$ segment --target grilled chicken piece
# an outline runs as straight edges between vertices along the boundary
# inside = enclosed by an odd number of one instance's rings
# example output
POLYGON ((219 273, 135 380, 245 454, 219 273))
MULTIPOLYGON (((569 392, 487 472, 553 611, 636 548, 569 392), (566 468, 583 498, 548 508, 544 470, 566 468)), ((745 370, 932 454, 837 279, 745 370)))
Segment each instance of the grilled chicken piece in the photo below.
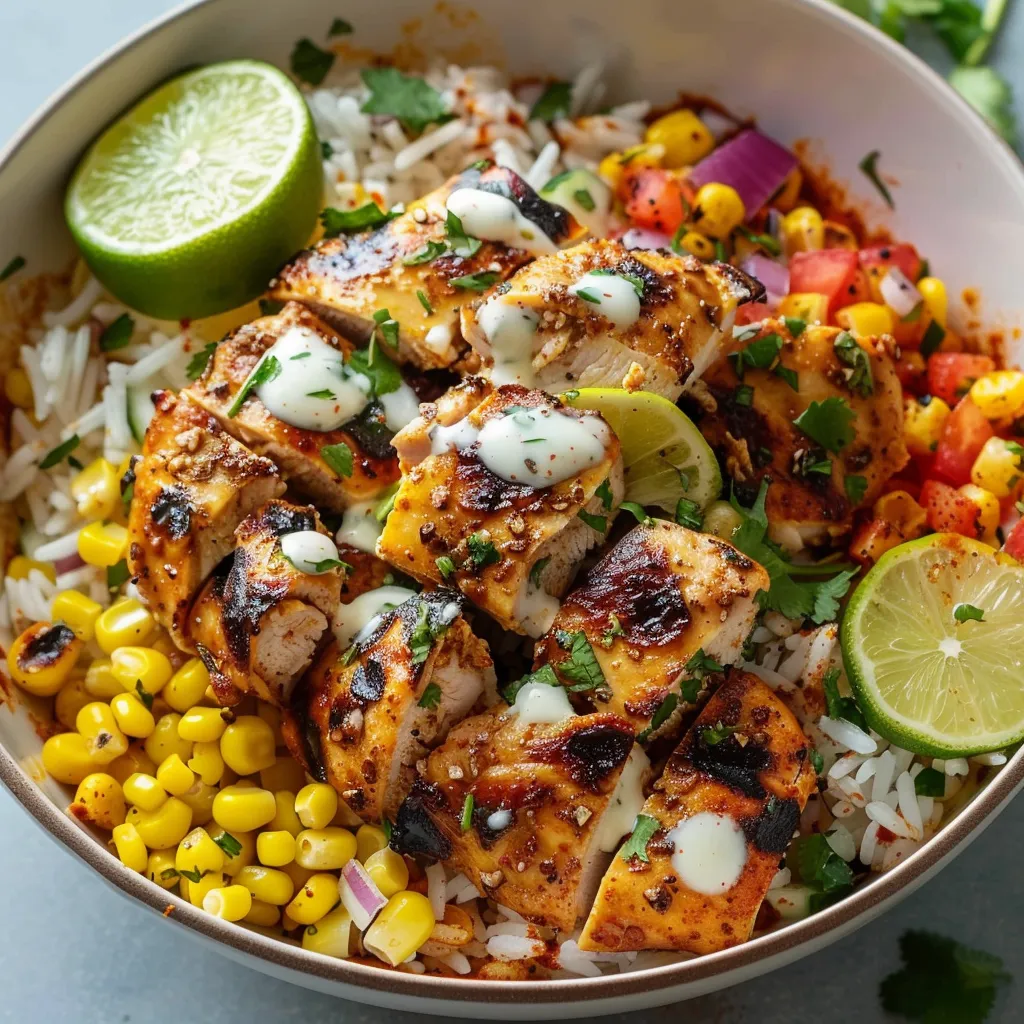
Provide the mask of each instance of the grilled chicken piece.
MULTIPOLYGON (((399 352, 401 359, 424 369, 452 366, 467 350, 458 330, 458 309, 480 289, 471 283, 455 284, 458 279, 484 274, 483 283, 502 280, 529 261, 545 238, 552 246, 581 237, 585 232, 566 211, 541 199, 515 171, 493 165, 469 168, 410 206, 404 213, 371 232, 322 240, 282 269, 271 288, 274 298, 301 300, 354 337, 368 338, 374 326, 373 314, 384 308, 399 325, 399 352), (485 239, 471 254, 464 237, 447 231, 449 207, 464 208, 457 201, 449 202, 453 193, 467 188, 510 199, 505 217, 491 237, 498 237, 506 227, 512 228, 515 213, 533 239, 520 238, 518 247, 485 239), (428 259, 432 250, 440 253, 435 259, 428 259)), ((472 229, 473 219, 467 215, 464 230, 472 236, 472 229)))
MULTIPOLYGON (((226 431, 278 464, 289 485, 313 499, 321 509, 338 512, 356 502, 376 495, 399 477, 388 422, 396 427, 415 414, 417 400, 406 384, 379 399, 367 400, 355 416, 336 430, 304 429, 286 422, 269 411, 253 388, 235 413, 231 415, 239 393, 262 358, 281 339, 311 339, 315 347, 326 345, 340 352, 348 363, 355 347, 298 304, 289 304, 281 313, 257 319, 235 331, 218 345, 201 376, 184 392, 217 419, 226 431), (351 454, 351 472, 345 472, 323 458, 324 447, 346 445, 351 454), (387 410, 393 400, 395 414, 408 410, 396 423, 387 410)), ((316 357, 298 360, 285 356, 280 377, 299 375, 296 391, 297 403, 310 407, 320 399, 307 395, 301 382, 316 357)), ((338 379, 339 388, 346 383, 338 379)))
POLYGON ((628 844, 616 856, 604 879, 579 941, 581 949, 613 952, 647 949, 680 950, 701 955, 734 946, 749 939, 758 912, 816 782, 808 742, 792 713, 764 683, 748 673, 736 673, 715 693, 670 760, 637 819, 641 828, 650 817, 656 827, 642 856, 628 844))
POLYGON ((338 608, 343 568, 335 565, 319 573, 302 572, 284 553, 282 539, 292 534, 310 531, 329 537, 313 507, 300 507, 275 499, 245 519, 234 532, 237 545, 232 556, 220 564, 194 604, 188 623, 190 641, 209 671, 214 692, 222 705, 235 705, 246 692, 279 707, 286 705, 297 679, 310 664, 338 608))
POLYGON ((460 723, 428 760, 397 817, 392 840, 397 849, 440 859, 472 880, 480 892, 536 923, 568 931, 587 909, 607 860, 643 802, 642 786, 649 763, 637 746, 629 723, 607 712, 574 717, 562 690, 537 684, 534 688, 560 697, 565 713, 531 715, 519 697, 512 709, 504 705, 460 723), (620 779, 632 796, 620 792, 620 779))
POLYGON ((738 661, 757 612, 756 593, 770 584, 766 570, 721 539, 657 519, 653 526, 637 526, 612 548, 565 599, 551 629, 537 645, 535 668, 549 663, 570 687, 595 682, 593 689, 576 689, 572 697, 580 710, 605 709, 631 721, 638 733, 651 728, 651 718, 662 708, 658 725, 648 736, 674 732, 684 707, 695 702, 709 668, 707 658, 724 666, 738 661), (603 679, 582 673, 579 658, 572 653, 581 636, 589 643, 603 679))
POLYGON ((544 392, 509 384, 492 391, 478 379, 470 379, 439 403, 421 406, 421 417, 394 438, 405 474, 377 548, 379 555, 425 584, 448 580, 507 629, 536 637, 546 630, 586 551, 601 540, 624 492, 619 441, 598 414, 567 408, 544 392))
POLYGON ((520 270, 509 280, 507 289, 462 307, 462 332, 489 369, 482 371, 498 384, 515 382, 557 393, 571 387, 623 387, 653 391, 673 400, 708 368, 731 343, 731 329, 737 304, 763 296, 761 284, 726 263, 705 264, 691 256, 680 257, 665 251, 628 250, 617 241, 596 240, 539 259, 520 270))
POLYGON ((763 369, 751 367, 745 354, 720 360, 703 378, 718 408, 698 415, 700 428, 737 485, 737 493, 748 506, 753 503, 762 480, 771 479, 765 506, 771 538, 790 550, 834 540, 850 530, 855 509, 872 505, 889 479, 906 465, 909 457, 904 443, 902 391, 889 349, 890 339, 863 338, 858 341, 836 327, 808 326, 795 340, 781 321, 765 321, 757 335, 735 343, 739 351, 773 334, 782 341, 778 361, 763 369), (838 426, 844 445, 833 455, 793 423, 813 403, 831 399, 845 403, 838 416, 834 411, 827 412, 827 427, 838 426), (797 390, 778 373, 779 367, 796 375, 797 390), (754 391, 738 391, 737 363, 743 366, 743 384, 754 391), (831 461, 831 473, 819 471, 831 461))
POLYGON ((345 572, 342 582, 340 600, 342 605, 346 605, 356 600, 365 594, 384 586, 386 578, 394 573, 390 565, 375 556, 349 545, 337 544, 338 558, 351 568, 345 572))
POLYGON ((447 735, 449 728, 481 701, 492 703, 496 698, 494 669, 486 645, 476 638, 463 616, 463 598, 453 589, 443 588, 421 594, 412 593, 400 604, 373 617, 359 633, 351 649, 333 641, 304 680, 284 731, 289 747, 310 774, 338 790, 348 807, 368 823, 394 817, 413 780, 416 762, 447 735))
POLYGON ((146 432, 142 456, 133 463, 134 487, 129 516, 130 542, 127 561, 137 587, 159 623, 169 630, 178 644, 188 648, 186 621, 194 597, 215 566, 233 549, 235 528, 251 511, 285 491, 272 461, 256 455, 223 431, 215 419, 184 396, 161 390, 154 395, 155 413, 146 432))

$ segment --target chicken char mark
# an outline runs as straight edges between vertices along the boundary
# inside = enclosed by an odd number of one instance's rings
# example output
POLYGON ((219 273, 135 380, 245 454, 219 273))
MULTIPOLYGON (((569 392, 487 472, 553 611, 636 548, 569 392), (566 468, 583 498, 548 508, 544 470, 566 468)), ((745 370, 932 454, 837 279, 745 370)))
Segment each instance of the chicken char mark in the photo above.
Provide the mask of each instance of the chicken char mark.
POLYGON ((436 813, 443 812, 446 805, 445 796, 437 787, 417 778, 410 792, 401 805, 394 823, 390 845, 398 852, 413 855, 422 855, 437 860, 447 860, 452 854, 452 844, 431 818, 431 809, 436 813))
POLYGON ((773 796, 769 798, 760 814, 756 817, 746 819, 740 824, 747 839, 763 852, 783 854, 787 849, 798 826, 801 812, 800 804, 794 799, 779 799, 773 796))
MULTIPOLYGON (((152 505, 151 514, 152 521, 166 530, 168 536, 174 540, 179 540, 188 535, 191 527, 191 518, 195 510, 186 490, 177 484, 162 488, 152 505)), ((134 467, 131 467, 132 480, 134 484, 134 467)))
POLYGON ((249 536, 256 536, 264 529, 278 538, 290 533, 316 530, 315 515, 311 512, 278 502, 272 502, 265 505, 260 511, 258 518, 247 531, 249 536))
POLYGON ((306 252, 305 276, 315 278, 328 276, 340 282, 370 275, 386 270, 401 254, 395 237, 385 224, 367 234, 355 234, 345 236, 341 245, 317 246, 306 252))
POLYGON ((286 580, 267 582, 259 578, 253 578, 249 572, 249 555, 244 547, 239 547, 216 569, 213 586, 215 595, 223 602, 222 618, 224 633, 230 652, 237 663, 244 664, 249 660, 251 636, 259 634, 261 618, 287 594, 288 585, 286 580))
POLYGON ((632 748, 634 740, 633 730, 622 719, 612 722, 602 722, 562 734, 552 739, 531 740, 527 743, 526 752, 529 759, 540 763, 563 764, 574 782, 593 791, 599 791, 603 781, 625 762, 632 748))
POLYGON ((471 447, 459 451, 455 477, 459 504, 468 511, 491 513, 515 507, 521 510, 536 499, 537 491, 532 485, 509 482, 493 473, 480 461, 477 452, 478 445, 474 443, 471 447))

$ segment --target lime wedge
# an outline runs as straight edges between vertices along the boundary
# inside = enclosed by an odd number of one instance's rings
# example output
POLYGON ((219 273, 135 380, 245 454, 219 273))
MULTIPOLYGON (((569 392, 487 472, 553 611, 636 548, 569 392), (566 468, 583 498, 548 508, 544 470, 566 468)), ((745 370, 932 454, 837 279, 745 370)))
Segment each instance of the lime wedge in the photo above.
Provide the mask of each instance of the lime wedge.
POLYGON ((322 201, 322 174, 319 148, 311 117, 300 92, 281 71, 262 62, 239 60, 210 65, 174 78, 145 97, 100 136, 77 167, 64 202, 67 222, 87 264, 105 287, 128 306, 159 319, 200 318, 238 307, 261 293, 282 263, 309 240, 322 201))
POLYGON ((869 724, 888 740, 917 753, 944 757, 965 756, 1000 749, 1024 738, 1024 622, 1020 611, 1024 594, 1024 566, 989 547, 954 534, 937 534, 904 544, 885 554, 854 591, 842 623, 842 648, 847 675, 869 724))
POLYGON ((592 409, 601 413, 619 438, 625 469, 626 499, 647 506, 656 506, 674 514, 679 499, 684 497, 694 501, 703 509, 721 494, 722 482, 720 470, 714 454, 694 423, 669 400, 649 392, 629 392, 622 389, 587 388, 561 395, 562 400, 573 407, 592 409))

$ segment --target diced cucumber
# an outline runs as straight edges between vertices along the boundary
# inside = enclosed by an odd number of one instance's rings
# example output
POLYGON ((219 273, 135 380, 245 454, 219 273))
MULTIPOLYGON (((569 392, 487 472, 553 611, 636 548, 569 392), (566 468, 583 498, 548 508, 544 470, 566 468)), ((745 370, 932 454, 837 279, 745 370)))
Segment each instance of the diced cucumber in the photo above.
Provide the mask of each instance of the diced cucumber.
POLYGON ((600 236, 606 233, 607 221, 610 212, 612 195, 610 187, 599 177, 591 171, 582 168, 564 172, 551 179, 539 192, 543 198, 567 210, 593 235, 600 236))
POLYGON ((127 388, 127 418, 130 429, 137 442, 141 445, 144 440, 146 430, 155 412, 155 408, 151 398, 152 388, 144 386, 127 388))

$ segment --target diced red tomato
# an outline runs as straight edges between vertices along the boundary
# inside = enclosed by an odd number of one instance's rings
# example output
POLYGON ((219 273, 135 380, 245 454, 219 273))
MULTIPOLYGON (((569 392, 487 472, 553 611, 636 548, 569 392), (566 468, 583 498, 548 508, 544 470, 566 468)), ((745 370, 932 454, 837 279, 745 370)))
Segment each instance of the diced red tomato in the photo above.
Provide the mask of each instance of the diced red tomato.
POLYGON ((913 282, 917 280, 922 268, 922 262, 914 246, 906 243, 873 246, 862 249, 859 254, 861 265, 865 267, 897 267, 913 282))
POLYGON ((735 317, 735 326, 741 326, 761 321, 771 316, 771 310, 767 304, 760 302, 748 302, 737 307, 735 317))
POLYGON ((850 289, 854 284, 858 268, 856 253, 848 250, 832 249, 794 253, 789 264, 791 293, 815 293, 827 295, 829 302, 829 312, 833 311, 840 306, 849 304, 850 289))
POLYGON ((1005 543, 1004 548, 1007 553, 1019 561, 1024 562, 1024 518, 1013 527, 1005 543))
MULTIPOLYGON (((909 477, 892 477, 883 487, 881 494, 886 494, 895 491, 903 491, 907 493, 916 500, 919 501, 922 484, 919 480, 909 477)), ((910 471, 914 465, 912 463, 905 467, 906 471, 910 471)))
POLYGON ((960 494, 956 489, 936 480, 927 480, 923 487, 921 494, 921 502, 927 513, 929 526, 936 532, 952 532, 977 539, 982 534, 979 523, 980 509, 974 502, 960 494))
POLYGON ((976 379, 996 369, 994 360, 988 356, 965 353, 953 353, 937 352, 929 357, 927 367, 928 388, 931 394, 941 398, 952 407, 965 394, 976 379))
POLYGON ((624 200, 626 215, 633 224, 672 235, 683 221, 685 214, 682 188, 678 180, 666 171, 658 168, 643 167, 627 172, 623 179, 624 200))
POLYGON ((963 398, 955 407, 947 420, 935 454, 932 471, 935 476, 957 487, 970 482, 971 469, 977 456, 988 439, 995 435, 989 421, 969 398, 963 398))

